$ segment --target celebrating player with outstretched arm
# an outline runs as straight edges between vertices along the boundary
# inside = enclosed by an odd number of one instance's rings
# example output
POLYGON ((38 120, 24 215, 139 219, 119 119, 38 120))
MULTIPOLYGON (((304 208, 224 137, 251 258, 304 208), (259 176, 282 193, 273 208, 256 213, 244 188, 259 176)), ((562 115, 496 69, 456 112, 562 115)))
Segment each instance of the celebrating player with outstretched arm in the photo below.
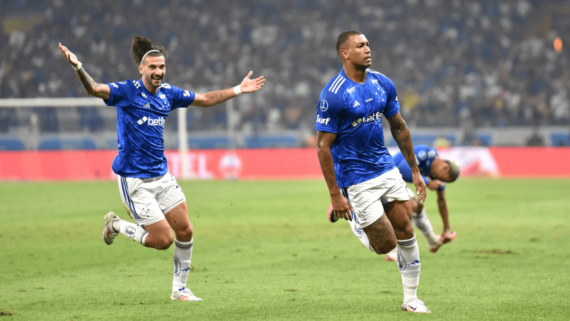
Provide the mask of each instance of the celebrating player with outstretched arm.
POLYGON ((237 87, 200 94, 181 89, 163 82, 166 71, 164 46, 156 46, 146 37, 135 37, 132 42, 131 55, 137 66, 142 79, 105 84, 96 83, 87 73, 75 55, 64 46, 59 44, 60 50, 67 61, 73 66, 80 81, 88 94, 104 99, 107 105, 117 107, 118 154, 113 161, 112 168, 117 175, 120 194, 128 214, 137 222, 137 225, 121 219, 111 211, 104 218, 103 238, 106 244, 112 244, 116 236, 121 233, 144 246, 162 250, 168 249, 174 241, 174 274, 171 299, 183 301, 201 301, 186 286, 192 253, 193 243, 193 229, 188 217, 188 211, 185 196, 175 179, 168 171, 167 162, 164 154, 163 133, 165 120, 169 112, 177 108, 190 106, 208 107, 216 105, 243 93, 255 92, 264 85, 264 76, 252 80, 250 72, 237 87), (175 241, 171 229, 175 230, 175 241))
POLYGON ((425 200, 425 185, 417 166, 409 131, 400 114, 395 85, 385 76, 369 69, 372 63, 369 42, 360 31, 348 31, 339 35, 337 42, 337 51, 343 63, 343 68, 322 90, 317 108, 316 120, 318 157, 322 171, 328 187, 334 215, 329 215, 329 221, 334 222, 334 216, 348 220, 353 230, 368 248, 378 254, 387 254, 397 245, 398 265, 402 279, 404 291, 402 310, 423 313, 431 313, 417 297, 420 269, 419 251, 411 221, 412 211, 406 186, 383 142, 382 118, 386 117, 390 125, 391 132, 412 171, 417 194, 420 201, 425 200))

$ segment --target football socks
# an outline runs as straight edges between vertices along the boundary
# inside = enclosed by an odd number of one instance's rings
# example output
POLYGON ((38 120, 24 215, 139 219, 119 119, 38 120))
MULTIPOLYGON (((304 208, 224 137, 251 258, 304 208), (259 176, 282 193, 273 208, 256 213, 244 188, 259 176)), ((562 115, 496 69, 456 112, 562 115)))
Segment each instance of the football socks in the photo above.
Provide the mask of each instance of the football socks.
POLYGON ((399 270, 401 274, 404 292, 404 302, 417 298, 417 290, 419 283, 420 269, 421 267, 419 255, 419 250, 415 235, 413 238, 406 240, 397 240, 397 247, 398 257, 397 261, 399 270))
POLYGON ((180 290, 186 286, 188 275, 190 268, 193 244, 193 239, 188 242, 184 242, 175 240, 174 255, 173 257, 174 265, 172 292, 175 292, 180 290))
MULTIPOLYGON (((126 236, 131 239, 145 246, 146 237, 148 236, 148 232, 140 226, 124 220, 120 220, 119 227, 119 231, 126 236)), ((113 228, 118 229, 114 224, 113 228)))
POLYGON ((438 244, 438 236, 433 232, 433 228, 424 208, 420 213, 413 213, 412 218, 413 222, 416 226, 422 233, 428 242, 430 246, 438 244))

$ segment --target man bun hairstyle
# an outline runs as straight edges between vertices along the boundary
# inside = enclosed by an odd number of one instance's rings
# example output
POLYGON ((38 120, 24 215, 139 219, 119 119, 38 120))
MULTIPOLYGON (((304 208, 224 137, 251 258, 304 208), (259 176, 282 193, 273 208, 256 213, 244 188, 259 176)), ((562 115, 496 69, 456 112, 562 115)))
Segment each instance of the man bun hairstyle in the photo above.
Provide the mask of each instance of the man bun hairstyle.
POLYGON ((153 44, 151 40, 143 36, 138 36, 133 38, 131 48, 131 56, 134 62, 138 65, 140 65, 145 54, 148 56, 166 56, 166 52, 164 46, 157 46, 153 44), (148 53, 152 50, 158 50, 158 52, 154 52, 148 53))
POLYGON ((341 48, 343 44, 347 42, 350 36, 355 35, 362 35, 363 33, 359 31, 355 30, 350 30, 342 33, 338 36, 336 45, 337 53, 341 54, 340 53, 340 48, 341 48))
POLYGON ((461 169, 460 168, 455 162, 446 160, 447 163, 449 164, 450 168, 448 173, 452 183, 453 182, 459 177, 461 169))

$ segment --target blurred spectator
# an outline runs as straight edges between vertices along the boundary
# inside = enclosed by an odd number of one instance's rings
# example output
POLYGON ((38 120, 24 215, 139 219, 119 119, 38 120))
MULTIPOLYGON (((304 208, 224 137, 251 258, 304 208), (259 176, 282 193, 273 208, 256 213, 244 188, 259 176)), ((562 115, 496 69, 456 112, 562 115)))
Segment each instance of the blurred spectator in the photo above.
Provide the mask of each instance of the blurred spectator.
POLYGON ((525 145, 528 146, 544 146, 544 140, 542 136, 539 133, 537 128, 535 128, 529 137, 527 137, 525 145))
POLYGON ((438 148, 447 148, 452 147, 452 142, 442 134, 439 134, 432 144, 433 147, 438 148))
MULTIPOLYGON (((259 131, 312 128, 317 99, 326 81, 340 70, 341 65, 334 47, 337 35, 346 29, 358 29, 365 33, 371 44, 374 68, 393 80, 400 94, 403 115, 409 125, 424 127, 458 127, 467 121, 475 127, 485 127, 566 125, 570 120, 570 50, 554 50, 553 41, 564 38, 570 22, 570 2, 551 0, 482 0, 478 1, 442 0, 325 1, 225 0, 163 1, 158 2, 135 0, 55 0, 51 1, 10 1, 2 3, 3 32, 0 36, 0 98, 35 97, 85 97, 83 90, 56 47, 59 41, 73 50, 96 81, 107 82, 139 77, 129 54, 130 40, 137 35, 144 35, 167 48, 167 82, 198 92, 237 84, 251 70, 268 78, 266 88, 249 99, 240 99, 236 107, 240 114, 236 128, 259 131)), ((225 108, 215 108, 195 116, 191 130, 218 130, 225 126, 225 108)), ((106 113, 88 113, 83 120, 83 128, 96 131, 106 113)), ((54 131, 58 126, 42 126, 54 131)))

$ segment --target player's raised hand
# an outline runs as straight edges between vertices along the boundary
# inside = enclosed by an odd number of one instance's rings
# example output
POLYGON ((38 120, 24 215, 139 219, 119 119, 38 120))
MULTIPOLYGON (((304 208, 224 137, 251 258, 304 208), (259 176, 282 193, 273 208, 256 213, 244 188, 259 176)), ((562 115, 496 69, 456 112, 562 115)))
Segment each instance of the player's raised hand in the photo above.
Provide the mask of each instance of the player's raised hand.
POLYGON ((331 201, 334 213, 338 218, 342 218, 346 220, 352 221, 351 211, 353 210, 348 201, 342 194, 338 194, 338 196, 331 197, 331 201))
POLYGON ((416 190, 416 194, 419 202, 424 202, 426 197, 426 186, 422 177, 418 169, 417 171, 413 171, 413 182, 416 190))
POLYGON ((64 57, 71 65, 75 67, 76 66, 79 64, 79 60, 77 59, 76 55, 71 52, 68 48, 59 43, 59 47, 61 52, 64 57))
POLYGON ((257 91, 263 87, 265 80, 264 76, 261 76, 255 79, 250 79, 252 75, 252 71, 250 71, 246 77, 243 80, 240 85, 240 89, 242 93, 248 93, 257 91))

